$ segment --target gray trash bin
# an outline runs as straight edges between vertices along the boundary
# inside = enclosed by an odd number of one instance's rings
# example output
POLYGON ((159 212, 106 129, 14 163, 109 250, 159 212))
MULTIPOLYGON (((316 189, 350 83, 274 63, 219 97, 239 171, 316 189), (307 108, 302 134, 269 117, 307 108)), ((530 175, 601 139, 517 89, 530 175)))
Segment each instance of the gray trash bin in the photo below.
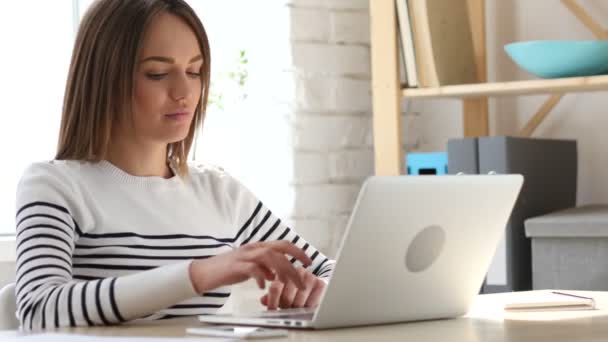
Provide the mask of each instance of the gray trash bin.
POLYGON ((525 221, 526 236, 531 238, 532 254, 532 271, 533 289, 563 289, 608 291, 608 205, 588 205, 555 212, 550 214, 531 218, 525 221))

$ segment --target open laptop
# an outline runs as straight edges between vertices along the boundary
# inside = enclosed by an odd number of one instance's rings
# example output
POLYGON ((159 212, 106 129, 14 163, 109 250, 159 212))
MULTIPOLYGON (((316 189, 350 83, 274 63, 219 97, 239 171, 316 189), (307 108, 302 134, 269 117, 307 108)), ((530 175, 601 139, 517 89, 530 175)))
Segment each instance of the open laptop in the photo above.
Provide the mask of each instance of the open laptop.
POLYGON ((338 252, 333 274, 316 310, 294 309, 261 312, 257 314, 244 316, 225 314, 199 316, 200 322, 245 325, 274 326, 318 329, 458 317, 466 313, 479 290, 501 238, 523 183, 522 175, 480 175, 476 176, 407 176, 389 177, 373 176, 366 180, 359 194, 338 252))

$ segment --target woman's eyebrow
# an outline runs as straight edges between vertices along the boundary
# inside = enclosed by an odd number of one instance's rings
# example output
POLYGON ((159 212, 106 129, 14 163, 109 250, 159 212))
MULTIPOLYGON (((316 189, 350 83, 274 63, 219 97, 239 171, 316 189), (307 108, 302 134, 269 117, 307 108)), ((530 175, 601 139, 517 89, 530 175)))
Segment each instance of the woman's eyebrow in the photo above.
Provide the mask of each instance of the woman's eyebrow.
MULTIPOLYGON (((153 61, 162 62, 172 64, 176 63, 174 59, 170 57, 158 56, 150 56, 140 61, 142 62, 139 63, 143 63, 149 61, 153 61)), ((202 55, 198 55, 198 56, 192 58, 189 62, 189 64, 191 64, 200 60, 202 60, 202 55)))

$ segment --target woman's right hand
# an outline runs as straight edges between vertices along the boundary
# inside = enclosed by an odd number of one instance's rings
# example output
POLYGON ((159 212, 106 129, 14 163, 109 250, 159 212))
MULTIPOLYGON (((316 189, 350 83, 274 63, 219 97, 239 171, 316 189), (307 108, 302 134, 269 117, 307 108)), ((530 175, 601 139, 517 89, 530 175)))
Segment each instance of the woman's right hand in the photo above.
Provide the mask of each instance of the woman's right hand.
POLYGON ((305 285, 300 275, 289 261, 287 255, 294 257, 307 267, 313 262, 300 248, 287 241, 277 241, 259 242, 247 244, 233 251, 205 259, 194 260, 190 266, 190 276, 194 289, 200 294, 219 287, 239 283, 254 277, 260 289, 265 289, 265 281, 273 281, 277 279, 284 283, 292 282, 300 289, 304 289, 305 285))

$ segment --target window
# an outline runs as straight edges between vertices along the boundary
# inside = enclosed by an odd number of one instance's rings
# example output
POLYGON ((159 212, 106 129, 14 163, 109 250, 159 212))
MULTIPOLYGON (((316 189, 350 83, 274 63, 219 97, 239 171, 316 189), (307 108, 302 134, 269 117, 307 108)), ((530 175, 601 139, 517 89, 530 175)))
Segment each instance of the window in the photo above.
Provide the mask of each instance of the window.
POLYGON ((0 180, 0 234, 14 234, 15 196, 17 183, 24 169, 33 161, 49 159, 54 156, 62 105, 65 83, 69 66, 74 35, 73 2, 69 0, 52 1, 40 0, 2 2, 0 6, 0 45, 2 49, 0 56, 0 63, 3 67, 0 86, 1 108, 3 122, 0 126, 0 144, 3 148, 2 169, 0 180))

